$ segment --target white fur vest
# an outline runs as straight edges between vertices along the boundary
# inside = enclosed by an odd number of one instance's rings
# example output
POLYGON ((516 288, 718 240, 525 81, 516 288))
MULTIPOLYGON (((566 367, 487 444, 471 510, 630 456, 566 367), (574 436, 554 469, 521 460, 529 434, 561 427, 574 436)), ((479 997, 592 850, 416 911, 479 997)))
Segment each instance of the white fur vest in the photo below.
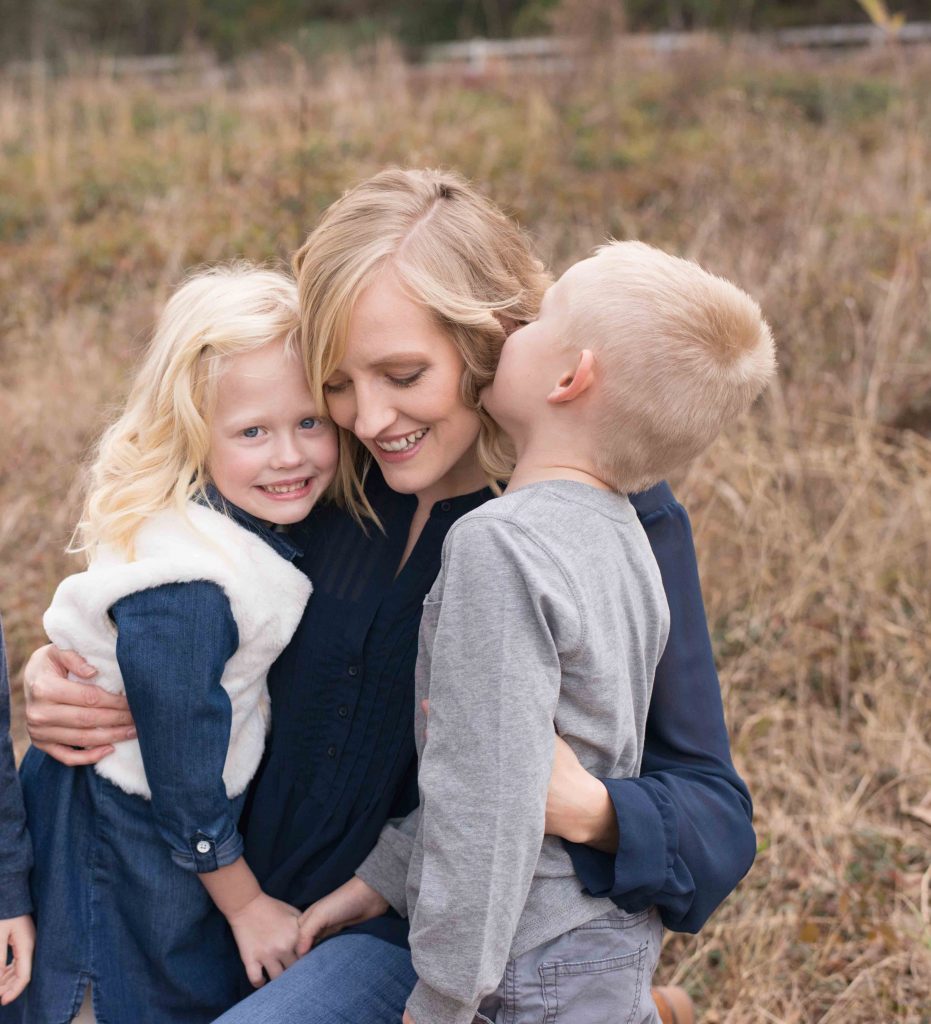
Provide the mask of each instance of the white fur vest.
MULTIPOLYGON (((232 703, 231 737, 223 777, 229 798, 241 794, 256 771, 271 718, 266 680, 268 669, 293 636, 312 589, 308 578, 262 539, 219 512, 192 502, 187 506, 188 521, 174 510, 161 513, 145 523, 137 534, 135 560, 130 562, 112 549, 101 548, 87 570, 62 581, 43 620, 48 637, 60 648, 76 650, 99 671, 93 682, 112 693, 124 693, 124 686, 116 655, 116 629, 108 611, 118 600, 133 593, 174 582, 210 581, 219 585, 228 597, 239 634, 239 647, 226 665, 221 681, 232 703)), ((137 739, 117 743, 115 751, 94 765, 97 772, 127 792, 151 798, 137 739)))

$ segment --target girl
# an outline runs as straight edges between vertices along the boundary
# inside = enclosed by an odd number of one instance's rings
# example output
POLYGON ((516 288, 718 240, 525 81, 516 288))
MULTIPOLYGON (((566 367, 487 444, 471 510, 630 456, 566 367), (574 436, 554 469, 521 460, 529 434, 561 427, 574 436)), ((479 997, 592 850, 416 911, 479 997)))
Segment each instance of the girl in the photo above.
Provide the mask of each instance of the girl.
POLYGON ((207 1022, 232 1004, 241 991, 241 963, 254 986, 279 974, 294 960, 298 911, 263 892, 245 860, 237 825, 247 786, 260 761, 269 719, 266 673, 295 631, 311 589, 307 577, 291 563, 300 547, 282 528, 303 520, 334 478, 338 447, 334 428, 318 414, 296 351, 297 297, 293 280, 277 272, 239 266, 198 274, 181 287, 167 304, 123 412, 100 442, 76 548, 88 553, 89 569, 62 582, 43 622, 58 646, 82 651, 98 671, 93 683, 128 698, 138 734, 93 766, 71 772, 33 748, 27 753, 22 771, 28 814, 37 852, 32 882, 38 931, 34 979, 26 998, 26 1021, 59 1024, 73 1019, 89 981, 97 1019, 116 1022, 207 1022))

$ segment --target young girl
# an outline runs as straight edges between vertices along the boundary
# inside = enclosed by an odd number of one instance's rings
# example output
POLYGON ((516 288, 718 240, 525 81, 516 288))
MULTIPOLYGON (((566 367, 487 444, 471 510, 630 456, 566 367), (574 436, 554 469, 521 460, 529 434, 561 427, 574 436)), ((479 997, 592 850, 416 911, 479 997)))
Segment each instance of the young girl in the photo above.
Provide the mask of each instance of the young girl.
POLYGON ((208 1022, 233 1004, 243 989, 239 958, 253 986, 278 975, 293 961, 298 911, 263 893, 245 861, 237 826, 246 788, 261 758, 270 716, 266 674, 297 626, 312 587, 292 562, 299 542, 282 528, 302 521, 333 479, 338 455, 335 429, 317 413, 296 348, 299 308, 294 281, 280 273, 239 266, 208 271, 192 278, 170 298, 122 415, 101 440, 78 538, 90 567, 62 582, 44 619, 48 635, 59 647, 80 650, 97 670, 94 683, 113 693, 126 693, 139 733, 93 766, 71 771, 32 748, 23 762, 23 784, 37 858, 32 880, 38 933, 33 981, 25 997, 26 1021, 58 1024, 72 1020, 90 982, 97 1020, 112 1022, 208 1022))

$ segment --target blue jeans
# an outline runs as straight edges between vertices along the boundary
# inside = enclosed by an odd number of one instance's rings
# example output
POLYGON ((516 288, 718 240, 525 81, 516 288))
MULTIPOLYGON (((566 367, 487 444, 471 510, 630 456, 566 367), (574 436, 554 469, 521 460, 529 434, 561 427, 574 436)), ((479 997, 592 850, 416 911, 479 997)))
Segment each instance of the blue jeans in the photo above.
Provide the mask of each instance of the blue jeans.
POLYGON ((417 980, 408 950, 368 934, 348 933, 326 940, 274 980, 255 992, 217 1020, 214 1024, 400 1024, 406 1002, 417 980))

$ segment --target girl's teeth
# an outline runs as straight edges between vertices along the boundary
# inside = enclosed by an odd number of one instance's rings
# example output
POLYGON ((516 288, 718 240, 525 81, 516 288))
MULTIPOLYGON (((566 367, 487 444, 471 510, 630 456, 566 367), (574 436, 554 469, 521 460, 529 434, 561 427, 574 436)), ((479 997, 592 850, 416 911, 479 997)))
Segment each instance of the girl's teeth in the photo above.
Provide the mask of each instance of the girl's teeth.
POLYGON ((287 485, 265 485, 263 489, 271 493, 280 494, 289 493, 303 489, 307 484, 306 480, 287 485))
POLYGON ((423 428, 395 441, 389 442, 376 442, 382 450, 390 452, 398 452, 406 450, 410 448, 425 435, 429 428, 423 428))

